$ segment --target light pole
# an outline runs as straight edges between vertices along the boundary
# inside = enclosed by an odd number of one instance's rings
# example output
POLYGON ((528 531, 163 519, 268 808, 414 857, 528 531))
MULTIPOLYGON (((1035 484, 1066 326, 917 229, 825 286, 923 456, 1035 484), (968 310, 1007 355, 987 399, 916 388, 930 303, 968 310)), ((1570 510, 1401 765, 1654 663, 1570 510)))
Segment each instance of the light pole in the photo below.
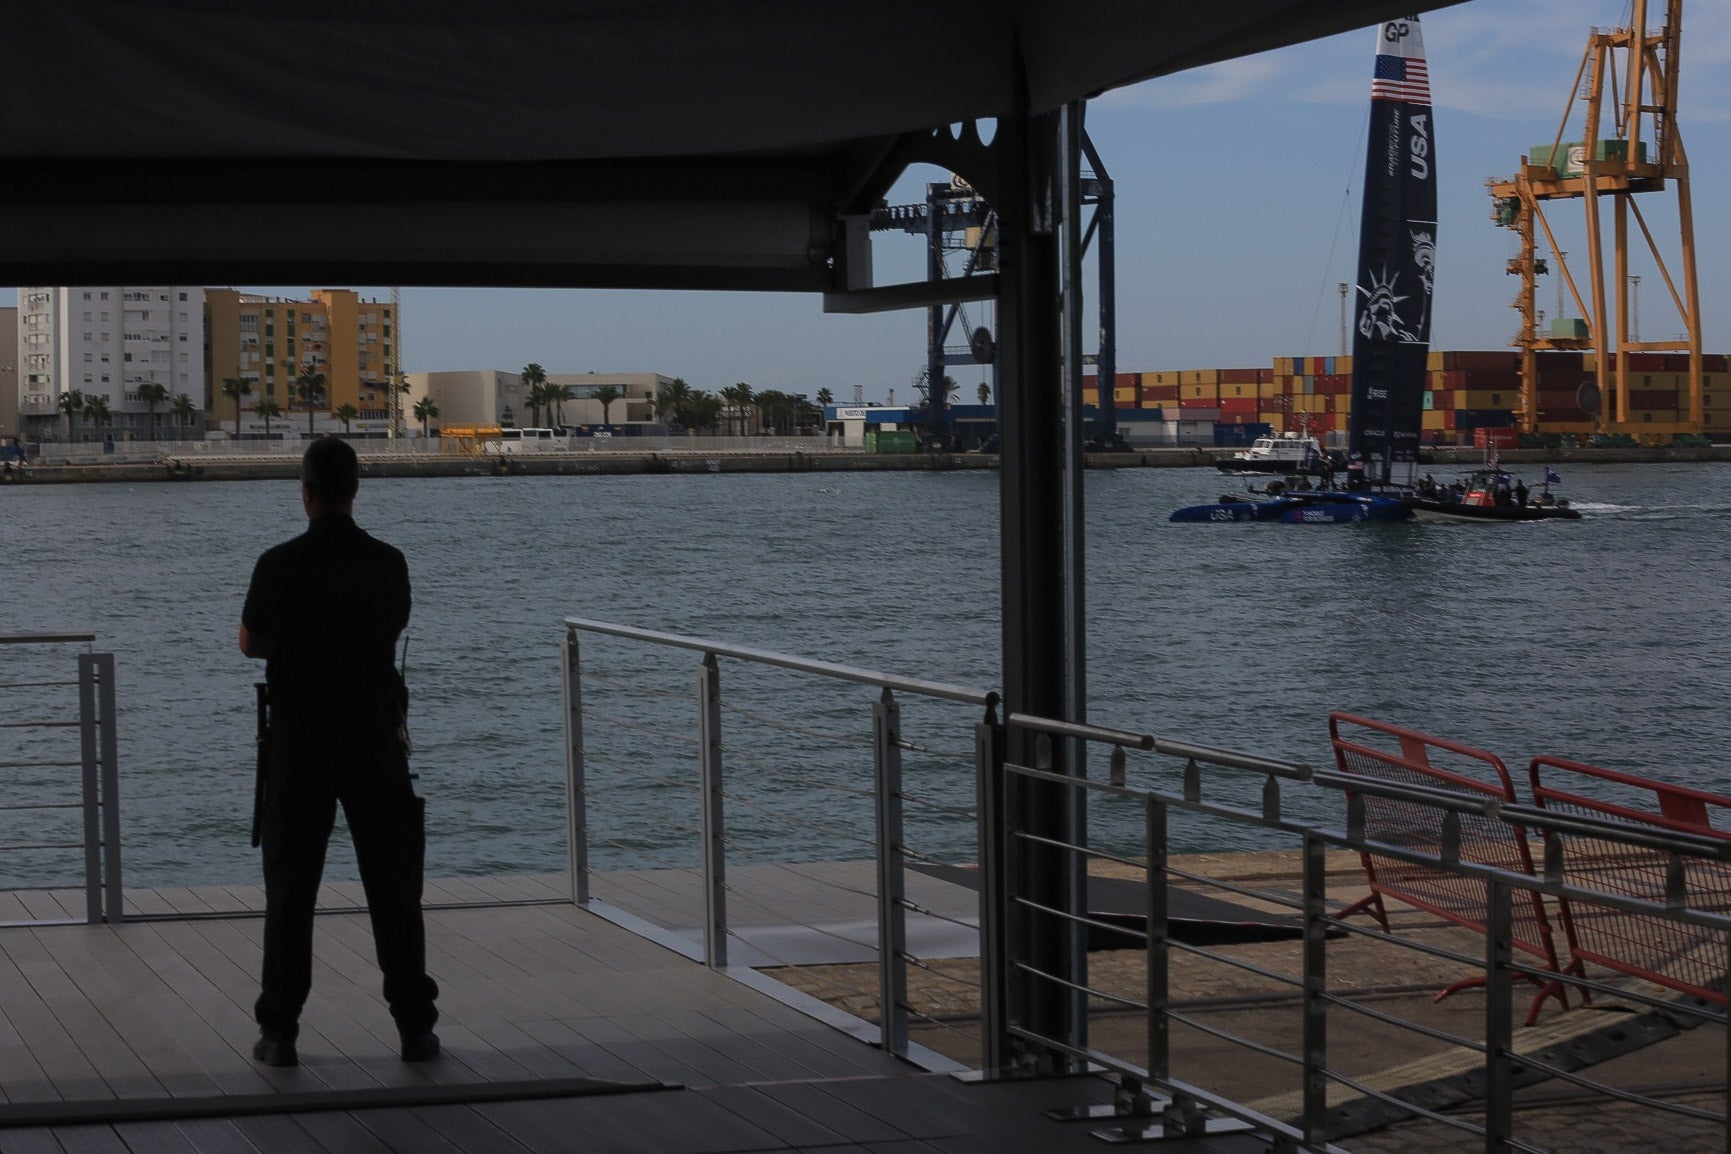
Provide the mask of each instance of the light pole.
POLYGON ((1347 300, 1350 286, 1345 282, 1339 282, 1338 287, 1340 298, 1339 355, 1346 356, 1349 350, 1348 341, 1348 321, 1347 300))

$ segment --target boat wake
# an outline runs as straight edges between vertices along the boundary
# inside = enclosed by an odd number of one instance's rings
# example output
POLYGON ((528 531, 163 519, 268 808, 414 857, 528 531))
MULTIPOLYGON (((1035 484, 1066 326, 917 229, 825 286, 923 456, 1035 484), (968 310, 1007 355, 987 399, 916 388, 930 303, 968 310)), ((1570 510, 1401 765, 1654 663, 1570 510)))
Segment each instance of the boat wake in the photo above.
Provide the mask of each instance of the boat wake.
POLYGON ((1576 502, 1574 507, 1584 512, 1597 512, 1621 516, 1625 519, 1658 522, 1665 521, 1731 518, 1731 504, 1724 503, 1667 505, 1659 506, 1634 506, 1611 503, 1576 502))

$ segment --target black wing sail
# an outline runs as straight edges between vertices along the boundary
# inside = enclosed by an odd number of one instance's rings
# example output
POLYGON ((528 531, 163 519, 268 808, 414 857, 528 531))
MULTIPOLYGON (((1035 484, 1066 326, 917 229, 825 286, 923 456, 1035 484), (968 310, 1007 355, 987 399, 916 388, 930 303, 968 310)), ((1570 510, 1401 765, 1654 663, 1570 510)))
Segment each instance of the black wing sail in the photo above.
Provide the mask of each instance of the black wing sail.
POLYGON ((1392 461, 1416 461, 1422 415, 1434 277, 1437 205, 1433 122, 1427 68, 1418 18, 1411 17, 1382 24, 1378 34, 1359 248, 1349 452, 1366 463, 1366 474, 1386 484, 1392 461))

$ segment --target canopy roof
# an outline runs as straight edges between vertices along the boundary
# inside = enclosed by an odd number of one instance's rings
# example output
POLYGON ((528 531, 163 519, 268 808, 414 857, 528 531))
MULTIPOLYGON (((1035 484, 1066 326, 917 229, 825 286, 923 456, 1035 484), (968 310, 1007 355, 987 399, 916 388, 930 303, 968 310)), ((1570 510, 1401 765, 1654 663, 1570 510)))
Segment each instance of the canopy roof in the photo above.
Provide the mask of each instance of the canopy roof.
POLYGON ((377 279, 406 283, 702 285, 818 289, 832 287, 838 218, 870 206, 919 149, 897 148, 944 125, 1048 110, 1118 85, 1376 22, 1415 7, 1399 0, 942 0, 491 0, 356 0, 299 8, 218 0, 39 0, 7 6, 8 67, 0 72, 0 158, 8 162, 0 226, 0 267, 13 282, 377 279))

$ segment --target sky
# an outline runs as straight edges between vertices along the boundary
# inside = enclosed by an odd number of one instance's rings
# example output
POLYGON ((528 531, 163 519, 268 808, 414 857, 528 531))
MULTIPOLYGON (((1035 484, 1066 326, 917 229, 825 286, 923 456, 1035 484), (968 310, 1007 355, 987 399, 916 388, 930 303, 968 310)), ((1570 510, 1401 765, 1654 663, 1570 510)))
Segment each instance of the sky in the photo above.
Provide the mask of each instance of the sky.
MULTIPOLYGON (((1118 368, 1122 372, 1211 367, 1267 367, 1274 357, 1340 353, 1340 281, 1352 282, 1375 31, 1360 31, 1115 90, 1089 103, 1086 126, 1116 189, 1118 368)), ((404 286, 401 332, 406 370, 518 369, 533 360, 550 372, 658 372, 712 391, 737 383, 810 395, 827 386, 838 401, 907 402, 924 359, 925 319, 921 310, 865 316, 824 315, 818 296, 689 292, 437 289, 404 286)), ((1517 251, 1513 233, 1491 223, 1487 178, 1513 176, 1524 153, 1553 139, 1569 110, 1565 141, 1583 136, 1584 101, 1568 102, 1591 28, 1627 25, 1631 10, 1623 0, 1473 0, 1422 17, 1435 114, 1439 210, 1433 349, 1506 348, 1518 324, 1510 305, 1519 283, 1504 268, 1517 251)), ((1704 345, 1711 352, 1731 349, 1731 2, 1687 0, 1683 16, 1678 124, 1690 161, 1704 345)), ((1641 338, 1656 339, 1681 332, 1656 265, 1638 251, 1630 270, 1643 278, 1636 295, 1641 338)), ((919 241, 885 232, 875 241, 878 283, 924 275, 919 241)), ((1674 276, 1682 276, 1673 193, 1638 197, 1674 276)), ((1547 211, 1577 278, 1584 274, 1584 208, 1558 201, 1547 211)), ((942 171, 916 168, 891 192, 891 203, 917 203, 927 181, 948 179, 942 171)), ((1539 282, 1540 307, 1556 316, 1554 277, 1539 282)), ((961 365, 953 371, 969 399, 981 371, 961 365)), ((974 303, 963 315, 969 327, 992 320, 988 306, 974 303)), ((237 286, 300 298, 309 286, 237 286)), ((388 299, 389 287, 340 284, 369 296, 388 299)), ((1657 26, 1664 0, 1650 0, 1650 24, 1657 26)))

